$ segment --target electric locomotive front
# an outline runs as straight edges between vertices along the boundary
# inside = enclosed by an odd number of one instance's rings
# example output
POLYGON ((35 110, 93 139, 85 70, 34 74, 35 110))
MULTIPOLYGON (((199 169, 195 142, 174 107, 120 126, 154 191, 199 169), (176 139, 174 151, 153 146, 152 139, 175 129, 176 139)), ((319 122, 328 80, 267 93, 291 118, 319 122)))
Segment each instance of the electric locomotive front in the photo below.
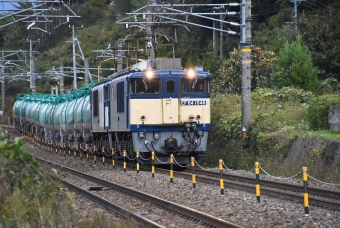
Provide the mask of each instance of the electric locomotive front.
POLYGON ((157 159, 156 163, 168 163, 170 154, 173 154, 177 163, 184 164, 188 164, 191 157, 195 157, 195 161, 199 162, 206 156, 206 152, 208 137, 208 132, 210 129, 210 76, 207 72, 196 70, 154 70, 156 71, 135 72, 129 76, 129 125, 132 134, 134 151, 138 150, 142 158, 140 163, 147 163, 152 151, 156 153, 157 159))

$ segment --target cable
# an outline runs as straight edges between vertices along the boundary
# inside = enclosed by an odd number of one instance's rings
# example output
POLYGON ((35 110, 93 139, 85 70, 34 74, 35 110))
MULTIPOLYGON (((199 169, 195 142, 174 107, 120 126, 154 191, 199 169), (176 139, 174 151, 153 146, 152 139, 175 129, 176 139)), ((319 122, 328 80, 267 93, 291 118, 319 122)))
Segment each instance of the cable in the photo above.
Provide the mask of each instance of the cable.
MULTIPOLYGON (((329 15, 329 12, 325 10, 328 10, 323 8, 322 8, 316 5, 311 3, 307 3, 303 2, 302 5, 308 8, 323 14, 328 15, 329 15), (322 10, 319 10, 315 8, 312 7, 316 7, 320 9, 322 10)), ((328 8, 336 12, 338 13, 336 14, 340 13, 340 11, 332 8, 330 7, 326 7, 328 8)))
MULTIPOLYGON (((288 6, 288 1, 286 4, 286 2, 283 4, 281 4, 277 6, 274 6, 270 8, 256 13, 257 14, 252 14, 252 17, 256 16, 260 16, 269 14, 277 12, 279 12, 279 11, 287 6, 288 6)), ((273 5, 278 4, 280 3, 276 3, 273 5)))

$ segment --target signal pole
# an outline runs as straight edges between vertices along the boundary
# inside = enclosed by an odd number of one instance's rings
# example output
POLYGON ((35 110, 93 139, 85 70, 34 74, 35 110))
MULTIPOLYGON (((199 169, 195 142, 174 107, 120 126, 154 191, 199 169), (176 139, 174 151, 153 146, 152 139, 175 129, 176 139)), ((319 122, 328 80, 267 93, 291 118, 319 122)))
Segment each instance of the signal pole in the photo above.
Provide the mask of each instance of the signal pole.
POLYGON ((240 41, 242 49, 242 60, 241 64, 242 70, 242 85, 241 89, 242 93, 241 95, 242 105, 242 129, 243 141, 247 136, 247 132, 249 131, 251 123, 251 59, 251 16, 251 0, 242 0, 241 7, 241 41, 240 41))

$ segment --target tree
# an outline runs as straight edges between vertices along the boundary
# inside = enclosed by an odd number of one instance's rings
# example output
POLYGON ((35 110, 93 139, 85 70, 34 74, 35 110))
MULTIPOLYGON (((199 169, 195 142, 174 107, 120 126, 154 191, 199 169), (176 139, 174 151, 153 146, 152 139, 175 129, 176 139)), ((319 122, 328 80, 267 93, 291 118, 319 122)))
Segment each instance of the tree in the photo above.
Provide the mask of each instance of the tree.
POLYGON ((318 71, 316 67, 314 67, 312 60, 312 56, 307 46, 302 43, 301 36, 298 36, 296 40, 290 44, 287 42, 282 49, 279 54, 276 61, 277 65, 277 70, 274 75, 277 88, 278 87, 293 86, 307 90, 314 91, 317 85, 318 81, 317 75, 318 71))
MULTIPOLYGON (((230 53, 230 57, 223 62, 219 74, 213 75, 213 91, 218 92, 239 93, 242 81, 241 74, 242 76, 241 65, 241 50, 236 48, 230 53)), ((254 46, 251 53, 252 57, 252 76, 251 82, 253 90, 259 87, 272 87, 272 69, 274 65, 275 57, 275 53, 271 51, 264 50, 259 47, 254 46)))
POLYGON ((339 26, 340 20, 338 16, 331 12, 325 15, 315 14, 311 12, 311 13, 304 15, 301 21, 301 33, 304 42, 309 48, 315 61, 314 64, 320 69, 319 78, 323 80, 331 77, 340 80, 340 58, 339 60, 340 52, 340 41, 339 34, 340 30, 339 26))

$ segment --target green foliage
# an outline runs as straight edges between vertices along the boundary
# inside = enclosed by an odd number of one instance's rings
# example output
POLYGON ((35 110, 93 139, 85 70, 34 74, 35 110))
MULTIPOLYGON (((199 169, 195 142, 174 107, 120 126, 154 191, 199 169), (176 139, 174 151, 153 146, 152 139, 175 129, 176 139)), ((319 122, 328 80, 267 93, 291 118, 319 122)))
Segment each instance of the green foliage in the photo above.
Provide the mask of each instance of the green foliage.
POLYGON ((333 105, 340 104, 340 96, 337 94, 325 94, 327 95, 323 95, 316 97, 310 101, 309 108, 308 106, 307 113, 308 121, 310 128, 315 130, 320 129, 329 129, 328 116, 329 105, 333 105))
POLYGON ((312 56, 307 46, 302 43, 301 36, 298 36, 295 42, 291 43, 292 44, 286 43, 283 48, 280 52, 277 58, 277 67, 278 69, 275 73, 276 85, 280 88, 286 86, 293 86, 307 90, 311 91, 315 90, 318 82, 317 73, 317 68, 313 66, 312 60, 312 56))
POLYGON ((91 228, 95 227, 106 228, 136 228, 139 226, 138 225, 134 220, 128 219, 124 220, 118 224, 114 223, 113 224, 106 215, 100 211, 95 211, 93 219, 89 219, 80 221, 77 225, 77 227, 82 228, 91 228))
MULTIPOLYGON (((305 44, 308 45, 309 49, 312 53, 314 64, 320 69, 319 74, 319 78, 323 80, 331 77, 340 80, 340 61, 339 63, 340 49, 339 35, 340 30, 339 26, 340 18, 336 17, 331 14, 323 14, 315 13, 314 11, 310 12, 306 11, 300 22, 299 30, 303 38, 305 44)), ((337 0, 337 3, 329 4, 329 10, 339 10, 339 4, 337 0)))
MULTIPOLYGON (((213 79, 212 88, 213 92, 222 93, 226 92, 231 93, 235 93, 239 94, 241 91, 240 89, 242 81, 241 74, 242 74, 241 63, 242 54, 240 49, 235 49, 230 53, 230 57, 222 63, 222 67, 219 74, 215 74, 212 78, 213 79)), ((275 58, 275 54, 270 51, 265 51, 258 47, 252 47, 252 67, 251 71, 252 81, 252 88, 272 86, 272 71, 275 58)))
POLYGON ((340 91, 340 84, 337 79, 333 78, 327 78, 319 83, 317 89, 316 93, 320 95, 325 94, 330 94, 339 93, 340 91))
POLYGON ((128 13, 132 11, 132 4, 131 0, 114 0, 114 3, 115 9, 117 13, 117 14, 124 15, 126 13, 128 13))
POLYGON ((285 102, 290 101, 294 101, 302 103, 309 103, 311 99, 313 99, 315 96, 312 92, 303 90, 304 89, 299 89, 292 87, 284 87, 279 90, 274 90, 266 88, 259 88, 255 90, 252 94, 252 99, 256 102, 276 102, 280 101, 285 102))
POLYGON ((298 130, 307 131, 308 127, 306 113, 309 102, 313 99, 315 95, 308 91, 291 87, 286 87, 279 90, 275 90, 266 88, 257 88, 252 94, 252 123, 246 140, 242 142, 241 131, 241 100, 239 95, 216 94, 212 97, 211 106, 211 111, 212 131, 209 136, 209 156, 203 163, 212 165, 213 167, 217 160, 222 158, 227 166, 231 168, 244 169, 251 169, 255 160, 259 160, 269 162, 278 162, 283 159, 284 154, 293 139, 294 135, 298 134, 298 130), (239 158, 241 153, 242 159, 239 158))
POLYGON ((67 227, 71 225, 74 212, 72 207, 65 193, 61 190, 61 185, 58 176, 53 172, 47 173, 41 171, 38 163, 33 158, 31 153, 27 152, 23 145, 22 139, 13 139, 4 136, 1 130, 0 141, 0 185, 2 188, 0 195, 0 210, 2 227, 67 227))

